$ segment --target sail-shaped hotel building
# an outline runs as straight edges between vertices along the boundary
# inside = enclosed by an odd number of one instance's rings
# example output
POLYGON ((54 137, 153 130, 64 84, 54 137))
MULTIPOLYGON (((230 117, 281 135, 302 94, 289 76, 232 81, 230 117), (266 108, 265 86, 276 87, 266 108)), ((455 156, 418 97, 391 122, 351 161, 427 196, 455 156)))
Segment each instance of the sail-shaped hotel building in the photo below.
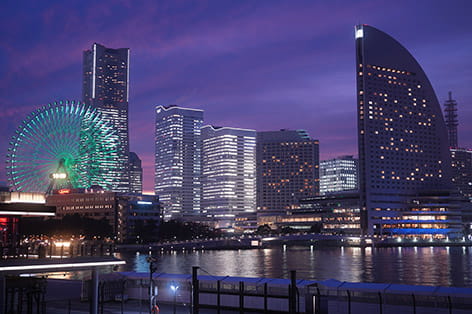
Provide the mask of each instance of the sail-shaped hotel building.
POLYGON ((355 29, 358 121, 359 169, 359 186, 362 226, 365 234, 426 238, 449 238, 461 236, 461 221, 459 201, 451 185, 450 168, 451 163, 448 145, 448 136, 440 105, 430 82, 421 67, 412 55, 399 43, 389 35, 373 27, 359 24, 355 29))

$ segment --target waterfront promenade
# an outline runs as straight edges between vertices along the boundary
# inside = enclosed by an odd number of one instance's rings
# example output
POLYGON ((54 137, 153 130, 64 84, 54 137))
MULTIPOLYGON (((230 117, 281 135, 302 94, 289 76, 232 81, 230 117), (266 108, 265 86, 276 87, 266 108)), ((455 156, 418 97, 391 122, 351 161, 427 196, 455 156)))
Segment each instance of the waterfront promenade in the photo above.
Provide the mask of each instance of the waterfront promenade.
MULTIPOLYGON (((76 299, 77 300, 57 301, 51 301, 46 304, 46 313, 51 314, 89 314, 89 304, 76 299)), ((136 300, 129 300, 122 306, 120 302, 109 302, 103 305, 103 313, 99 308, 99 313, 108 314, 135 314, 140 313, 144 314, 149 313, 148 305, 142 301, 136 300)), ((160 304, 159 308, 161 314, 170 313, 174 313, 174 308, 173 304, 160 304)), ((175 314, 188 314, 192 312, 190 306, 176 305, 175 310, 175 314)))
MULTIPOLYGON (((145 314, 149 313, 148 307, 138 300, 130 300, 125 303, 122 310, 121 304, 116 302, 112 303, 107 303, 104 307, 103 314, 145 314)), ((68 302, 52 302, 48 304, 46 313, 51 314, 89 314, 88 303, 84 303, 77 300, 71 301, 71 309, 69 313, 68 302)), ((160 310, 160 314, 191 314, 192 310, 190 306, 176 305, 175 310, 173 304, 160 304, 159 308, 160 310)), ((206 309, 199 312, 202 314, 240 314, 239 310, 228 310, 206 309)))
MULTIPOLYGON (((222 313, 304 313, 328 314, 379 313, 429 313, 446 314, 450 313, 463 314, 472 312, 472 288, 463 288, 403 285, 384 283, 356 283, 333 280, 317 281, 293 278, 287 279, 234 277, 199 275, 196 285, 192 285, 192 276, 188 274, 170 274, 156 273, 153 277, 153 281, 159 292, 156 298, 161 313, 177 313, 191 313, 191 298, 193 287, 198 287, 198 312, 203 314, 222 313), (169 285, 176 285, 180 288, 172 293, 169 285)), ((126 281, 125 289, 119 293, 127 295, 127 302, 117 302, 112 299, 99 304, 99 313, 148 313, 148 293, 149 273, 117 273, 113 276, 107 278, 101 283, 122 280, 126 281)), ((88 301, 81 302, 77 296, 73 297, 72 291, 82 285, 82 281, 69 282, 69 287, 65 290, 64 281, 56 280, 51 282, 49 296, 46 303, 46 313, 88 313, 88 301), (53 291, 62 287, 62 292, 57 293, 53 291)))

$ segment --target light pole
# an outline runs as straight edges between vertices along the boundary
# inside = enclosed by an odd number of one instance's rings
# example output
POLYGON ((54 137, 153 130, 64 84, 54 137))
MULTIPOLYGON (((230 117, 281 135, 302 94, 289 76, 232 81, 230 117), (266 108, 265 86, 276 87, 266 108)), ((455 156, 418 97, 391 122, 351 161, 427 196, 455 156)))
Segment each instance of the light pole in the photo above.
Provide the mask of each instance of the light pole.
POLYGON ((149 313, 153 314, 152 313, 152 312, 154 304, 153 300, 154 296, 153 277, 153 273, 156 272, 157 268, 156 264, 157 260, 158 259, 154 258, 150 255, 147 259, 147 260, 149 263, 149 270, 150 274, 149 283, 149 313))
POLYGON ((171 286, 170 286, 172 291, 173 291, 174 296, 173 300, 174 298, 173 307, 173 313, 176 314, 176 294, 179 287, 175 282, 172 282, 171 286))

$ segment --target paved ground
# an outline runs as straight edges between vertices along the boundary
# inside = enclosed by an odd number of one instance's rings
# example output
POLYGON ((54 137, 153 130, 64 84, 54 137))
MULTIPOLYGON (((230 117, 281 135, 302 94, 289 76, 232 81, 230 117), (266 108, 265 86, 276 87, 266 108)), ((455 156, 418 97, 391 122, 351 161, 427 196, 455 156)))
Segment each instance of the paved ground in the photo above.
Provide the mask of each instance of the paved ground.
MULTIPOLYGON (((150 312, 145 301, 140 302, 137 300, 129 300, 123 304, 123 310, 120 302, 108 302, 104 304, 103 309, 99 306, 98 314, 128 314, 135 313, 146 314, 150 312)), ((86 302, 81 302, 78 300, 71 300, 70 305, 68 300, 63 300, 59 301, 48 301, 46 305, 46 313, 51 314, 82 314, 89 313, 89 304, 86 302)), ((177 305, 174 312, 174 304, 159 304, 160 314, 191 314, 191 307, 187 306, 177 305)), ((198 312, 201 314, 217 314, 216 310, 202 309, 198 312)), ((239 311, 226 311, 222 310, 219 314, 232 314, 239 313, 239 311)))
MULTIPOLYGON (((123 303, 123 310, 120 302, 108 302, 103 305, 103 313, 100 305, 98 313, 109 314, 121 314, 140 313, 144 314, 149 313, 148 305, 144 302, 140 302, 136 300, 129 300, 123 303)), ((49 301, 46 305, 46 313, 51 314, 80 314, 89 313, 89 304, 86 302, 81 302, 78 300, 72 300, 69 306, 69 301, 49 301)), ((187 306, 176 305, 174 313, 174 308, 172 304, 161 304, 159 306, 161 314, 174 314, 172 313, 181 314, 187 314, 191 313, 191 308, 187 306)))

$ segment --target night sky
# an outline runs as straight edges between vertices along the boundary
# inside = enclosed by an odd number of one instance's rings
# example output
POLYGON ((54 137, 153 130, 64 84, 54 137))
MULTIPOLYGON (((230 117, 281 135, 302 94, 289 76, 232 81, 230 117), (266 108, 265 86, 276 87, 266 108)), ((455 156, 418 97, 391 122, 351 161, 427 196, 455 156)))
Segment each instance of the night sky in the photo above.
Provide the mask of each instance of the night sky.
MULTIPOLYGON (((472 147, 472 1, 390 1, 222 1, 30 1, 1 1, 0 8, 0 160, 4 164, 9 138, 28 113, 44 104, 58 100, 81 100, 82 52, 96 42, 112 48, 131 48, 129 117, 131 150, 136 152, 144 162, 144 190, 153 191, 154 114, 153 109, 156 104, 173 104, 205 110, 205 124, 266 130, 289 129, 306 129, 312 137, 320 140, 320 151, 322 160, 344 154, 357 154, 357 146, 354 25, 361 23, 374 26, 394 37, 414 55, 429 77, 442 104, 451 90, 459 105, 459 144, 464 147, 472 147)), ((6 181, 4 166, 0 170, 0 181, 6 181)))

